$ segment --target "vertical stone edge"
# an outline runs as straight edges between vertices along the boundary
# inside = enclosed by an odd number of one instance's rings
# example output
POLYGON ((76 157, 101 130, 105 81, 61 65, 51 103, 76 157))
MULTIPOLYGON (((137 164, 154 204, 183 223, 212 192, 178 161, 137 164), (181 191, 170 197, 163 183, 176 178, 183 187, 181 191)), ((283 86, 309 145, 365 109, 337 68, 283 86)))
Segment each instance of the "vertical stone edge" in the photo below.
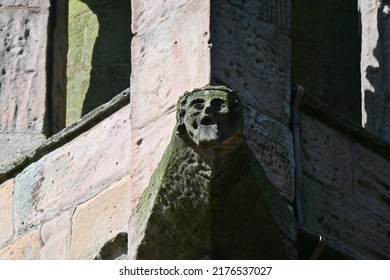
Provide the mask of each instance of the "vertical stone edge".
POLYGON ((62 1, 50 0, 48 32, 47 65, 47 103, 45 123, 45 131, 48 136, 50 136, 58 132, 65 127, 66 117, 66 105, 67 61, 68 39, 68 1, 62 1))

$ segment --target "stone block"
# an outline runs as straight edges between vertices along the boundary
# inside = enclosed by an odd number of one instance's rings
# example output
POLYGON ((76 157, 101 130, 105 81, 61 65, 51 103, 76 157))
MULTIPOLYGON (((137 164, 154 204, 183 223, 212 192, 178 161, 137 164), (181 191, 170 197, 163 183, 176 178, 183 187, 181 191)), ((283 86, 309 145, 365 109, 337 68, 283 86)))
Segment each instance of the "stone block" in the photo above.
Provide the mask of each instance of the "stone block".
POLYGON ((131 147, 130 142, 130 133, 129 106, 126 106, 78 137, 43 157, 26 168, 15 179, 15 226, 17 234, 20 235, 29 228, 51 219, 63 211, 86 201, 129 172, 131 147))
POLYGON ((92 259, 99 254, 99 252, 106 242, 110 240, 122 232, 127 232, 128 221, 130 213, 129 203, 130 199, 130 191, 129 187, 130 181, 130 176, 127 176, 114 183, 108 188, 89 200, 83 204, 78 206, 74 214, 72 221, 72 234, 70 252, 70 259, 92 259))
POLYGON ((14 231, 13 226, 13 193, 14 181, 15 180, 11 179, 0 185, 0 227, 1 231, 0 238, 0 248, 7 244, 12 239, 14 231))
MULTIPOLYGON (((355 163, 356 170, 355 171, 355 181, 356 183, 355 194, 360 201, 364 202, 369 209, 383 218, 387 218, 388 228, 390 228, 390 164, 389 160, 381 155, 375 153, 369 149, 359 144, 355 144, 355 149, 356 153, 355 158, 356 162, 355 163)), ((390 230, 388 233, 388 238, 390 238, 390 230)))
MULTIPOLYGON (((143 32, 157 24, 163 21, 167 18, 171 16, 179 10, 184 9, 188 5, 193 5, 194 1, 184 0, 171 0, 165 1, 157 0, 159 1, 145 0, 135 0, 131 1, 132 7, 132 30, 134 34, 143 32)), ((197 1, 200 2, 206 2, 202 5, 208 5, 207 1, 197 1)))
POLYGON ((176 123, 175 112, 174 112, 160 118, 160 119, 132 133, 132 158, 131 167, 132 165, 131 174, 131 201, 130 208, 133 209, 137 203, 139 198, 144 190, 148 185, 152 174, 157 167, 167 146, 168 146, 174 127, 176 123))
POLYGON ((345 194, 353 192, 354 174, 354 161, 353 144, 349 138, 336 130, 305 114, 301 114, 302 120, 301 136, 302 156, 302 169, 305 175, 323 185, 328 189, 336 192, 340 194, 345 194))
POLYGON ((362 144, 354 142, 342 132, 305 114, 302 114, 302 138, 303 188, 304 214, 308 229, 313 232, 318 233, 327 239, 329 244, 348 255, 358 259, 388 259, 390 250, 389 240, 390 234, 390 196, 389 192, 390 188, 390 164, 387 159, 362 144))
POLYGON ((291 17, 291 0, 251 0, 247 1, 237 0, 233 0, 228 3, 224 2, 211 1, 213 6, 212 7, 212 11, 218 13, 218 10, 223 10, 226 8, 230 9, 234 8, 239 13, 244 16, 241 19, 247 15, 258 21, 263 21, 271 23, 284 32, 287 33, 289 32, 291 17))
POLYGON ((0 9, 0 37, 2 41, 0 45, 0 61, 2 61, 0 68, 0 132, 17 132, 21 133, 30 132, 41 133, 44 129, 44 120, 46 112, 46 74, 47 34, 49 13, 48 10, 20 9, 0 9))
POLYGON ((2 4, 1 2, 0 7, 2 6, 7 7, 12 7, 31 8, 44 8, 48 9, 50 6, 50 0, 2 0, 2 4))
POLYGON ((18 239, 17 240, 0 251, 0 260, 34 260, 39 259, 39 252, 42 245, 40 237, 39 230, 35 230, 28 233, 18 239))
POLYGON ((71 216, 69 212, 63 212, 60 217, 56 217, 46 223, 43 224, 41 230, 41 238, 44 244, 40 252, 40 259, 45 260, 63 260, 67 259, 68 254, 68 245, 70 237, 71 216))
POLYGON ((269 22, 259 19, 255 12, 261 7, 263 1, 249 1, 252 5, 242 5, 238 7, 232 3, 226 3, 219 1, 213 1, 211 20, 211 66, 212 70, 211 77, 212 82, 225 85, 239 92, 241 100, 244 104, 250 105, 258 111, 274 118, 287 126, 290 118, 290 62, 291 58, 290 51, 290 40, 286 34, 269 22))
POLYGON ((292 202, 294 199, 295 182, 294 173, 295 160, 294 155, 292 135, 288 128, 276 120, 256 111, 255 109, 248 107, 245 113, 245 122, 244 133, 249 146, 251 148, 260 164, 264 169, 271 182, 276 186, 283 197, 288 201, 292 202))
POLYGON ((0 160, 0 178, 13 168, 26 159, 29 152, 33 151, 43 143, 47 138, 42 134, 11 133, 0 133, 0 145, 1 149, 0 160))
MULTIPOLYGON (((210 82, 210 63, 209 38, 209 7, 206 1, 192 1, 191 3, 183 7, 162 22, 143 32, 134 36, 132 43, 132 76, 131 81, 132 95, 131 99, 132 107, 132 127, 137 128, 143 126, 155 120, 175 107, 179 96, 188 90, 201 87, 210 82)), ((151 4, 151 1, 146 1, 151 4)))
MULTIPOLYGON (((308 177, 304 177, 305 206, 304 210, 307 222, 307 228, 311 231, 322 235, 330 245, 351 256, 358 259, 389 259, 390 255, 389 234, 390 230, 388 214, 376 212, 372 207, 372 203, 375 199, 375 190, 366 191, 364 199, 360 194, 355 195, 354 193, 342 195, 325 187, 319 182, 315 181, 308 177)), ((356 192, 364 191, 357 185, 356 192)))

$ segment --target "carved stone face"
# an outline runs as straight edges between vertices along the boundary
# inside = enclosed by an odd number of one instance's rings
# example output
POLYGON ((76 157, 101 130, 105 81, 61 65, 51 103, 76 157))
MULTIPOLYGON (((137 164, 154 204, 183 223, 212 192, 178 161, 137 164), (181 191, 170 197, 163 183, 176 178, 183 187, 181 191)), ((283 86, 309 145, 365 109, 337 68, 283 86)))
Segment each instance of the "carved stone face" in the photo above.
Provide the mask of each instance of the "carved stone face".
POLYGON ((179 100, 177 113, 178 123, 178 133, 182 138, 187 136, 198 146, 202 148, 219 148, 224 145, 238 145, 242 143, 243 111, 241 103, 233 92, 225 87, 209 86, 186 94, 179 100))

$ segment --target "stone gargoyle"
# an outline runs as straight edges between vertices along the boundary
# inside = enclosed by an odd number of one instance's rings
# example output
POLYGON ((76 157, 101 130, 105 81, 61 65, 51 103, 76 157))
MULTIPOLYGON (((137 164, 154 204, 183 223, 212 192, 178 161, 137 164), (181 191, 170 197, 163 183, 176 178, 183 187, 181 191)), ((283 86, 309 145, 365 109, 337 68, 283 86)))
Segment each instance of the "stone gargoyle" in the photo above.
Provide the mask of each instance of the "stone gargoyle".
POLYGON ((244 123, 243 107, 235 92, 224 86, 208 86, 185 93, 180 99, 177 106, 177 122, 171 141, 131 217, 129 225, 129 259, 283 259, 294 258, 295 227, 293 216, 275 187, 269 180, 247 145, 242 131, 244 123))

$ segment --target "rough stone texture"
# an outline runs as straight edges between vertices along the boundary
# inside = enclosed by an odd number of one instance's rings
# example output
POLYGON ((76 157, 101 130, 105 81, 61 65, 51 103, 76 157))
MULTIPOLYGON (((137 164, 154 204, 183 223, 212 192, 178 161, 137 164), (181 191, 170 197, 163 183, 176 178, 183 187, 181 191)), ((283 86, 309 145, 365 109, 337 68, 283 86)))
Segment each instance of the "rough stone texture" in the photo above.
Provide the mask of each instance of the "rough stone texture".
POLYGON ((47 8, 47 10, 50 6, 50 0, 2 0, 2 4, 1 2, 0 7, 2 6, 7 7, 21 7, 21 8, 25 7, 32 8, 36 7, 43 8, 47 8))
MULTIPOLYGON (((136 0, 132 2, 133 15, 132 13, 132 28, 134 33, 139 33, 156 24, 168 17, 175 11, 192 2, 188 0, 172 1, 173 0, 167 1, 136 0)), ((287 33, 290 25, 290 1, 286 0, 277 0, 275 1, 261 0, 256 8, 257 8, 256 13, 258 17, 266 21, 272 22, 287 33)), ((237 5, 239 1, 230 1, 237 5)))
MULTIPOLYGON (((51 62, 51 43, 55 39, 55 52, 66 52, 65 44, 58 44, 60 36, 50 37, 50 28, 55 26, 57 34, 61 32, 59 24, 49 23, 54 14, 58 16, 62 13, 49 10, 51 1, 13 1, 3 0, 0 5, 0 37, 3 41, 0 45, 0 60, 2 64, 0 72, 0 143, 3 149, 0 160, 0 174, 26 160, 26 154, 41 144, 44 139, 43 133, 50 135, 53 131, 51 125, 47 125, 46 119, 50 119, 53 123, 57 123, 56 130, 63 127, 63 122, 59 124, 54 115, 57 108, 51 108, 51 101, 55 98, 48 98, 48 92, 58 90, 64 92, 66 78, 62 75, 56 79, 51 77, 55 71, 50 66, 51 62), (55 89, 51 90, 51 81, 55 89)), ((56 71, 60 72, 61 65, 57 63, 61 60, 57 54, 56 71)), ((66 25, 62 22, 62 33, 66 25)), ((54 92, 54 96, 58 96, 60 92, 54 92)), ((59 115, 64 116, 63 111, 59 111, 59 115)))
POLYGON ((245 133, 249 145, 271 180, 276 185, 287 200, 292 201, 294 189, 294 168, 292 135, 288 129, 290 118, 290 40, 284 32, 288 26, 287 21, 283 23, 277 19, 289 10, 289 1, 269 1, 270 3, 263 1, 232 1, 228 3, 217 1, 212 1, 211 32, 211 64, 212 82, 219 84, 224 84, 238 91, 240 99, 246 106, 246 116, 245 133), (276 26, 269 22, 276 22, 276 26))
POLYGON ((353 188, 354 173, 353 142, 341 133, 323 124, 318 120, 302 115, 302 119, 303 123, 302 128, 303 160, 302 164, 305 174, 322 185, 328 190, 334 191, 342 195, 351 193, 353 188))
MULTIPOLYGON (((359 206, 366 210, 367 220, 367 227, 370 229, 366 236, 370 236, 367 243, 367 248, 362 249, 365 255, 372 255, 373 258, 390 259, 390 175, 388 171, 390 167, 389 157, 385 158, 358 144, 356 146, 356 172, 355 176, 356 184, 356 196, 359 206), (376 225, 376 231, 374 229, 376 225)), ((362 243, 365 237, 361 236, 362 243)))
POLYGON ((69 40, 68 67, 67 71, 68 79, 67 125, 69 125, 90 111, 109 100, 130 85, 130 64, 131 20, 130 1, 126 0, 117 1, 71 0, 69 4, 69 40))
POLYGON ((309 115, 303 114, 302 138, 304 183, 304 206, 307 225, 308 229, 314 232, 322 234, 330 244, 342 252, 359 259, 390 259, 390 253, 390 203, 390 176, 388 171, 390 167, 388 154, 380 155, 365 146, 368 144, 360 144, 352 139, 342 130, 337 130, 327 122, 320 122, 309 115))
MULTIPOLYGON (((157 119, 165 113, 174 108, 178 98, 184 91, 203 86, 209 83, 210 72, 209 35, 209 9, 207 1, 192 1, 188 4, 178 9, 167 18, 134 37, 132 41, 132 78, 131 82, 132 94, 132 126, 137 129, 157 119)), ((151 5, 156 5, 153 1, 147 2, 151 5)))
POLYGON ((142 0, 131 0, 132 10, 132 30, 134 34, 141 33, 147 30, 153 26, 158 24, 176 13, 180 9, 187 5, 192 4, 190 0, 172 0, 164 1, 142 0))
POLYGON ((249 146, 253 151, 257 159, 266 173, 268 177, 277 188, 281 194, 287 201, 292 202, 294 199, 294 172, 295 160, 293 152, 293 142, 291 133, 288 128, 276 120, 256 111, 252 108, 248 107, 245 113, 245 126, 244 133, 249 146))
POLYGON ((292 22, 290 35, 292 44, 291 48, 292 54, 291 66, 292 72, 292 82, 304 86, 306 94, 315 96, 336 110, 358 123, 361 119, 361 103, 359 83, 360 75, 360 50, 361 40, 359 31, 359 15, 356 1, 322 0, 324 1, 298 0, 292 2, 292 22))
POLYGON ((26 234, 5 248, 0 251, 0 260, 34 260, 39 259, 39 253, 42 245, 40 237, 39 230, 35 230, 26 234))
POLYGON ((41 238, 44 245, 43 246, 40 252, 40 259, 45 260, 63 260, 67 259, 68 255, 68 245, 70 237, 71 216, 69 212, 63 212, 60 217, 56 217, 48 222, 43 224, 41 230, 41 238))
MULTIPOLYGON (((96 118, 80 126, 71 127, 70 134, 62 133, 40 147, 28 161, 38 161, 17 178, 16 194, 19 198, 16 207, 17 215, 16 235, 24 234, 27 228, 43 226, 41 235, 36 231, 28 233, 0 252, 0 258, 36 258, 49 255, 49 246, 55 243, 55 236, 49 234, 60 220, 59 215, 65 211, 72 211, 78 203, 97 198, 97 193, 117 179, 113 174, 125 174, 125 166, 129 167, 130 149, 135 150, 134 163, 138 165, 132 174, 134 203, 148 183, 152 171, 160 160, 162 152, 168 143, 174 119, 172 105, 183 91, 209 82, 209 75, 217 82, 224 81, 241 92, 243 100, 247 100, 245 133, 250 146, 256 151, 259 159, 263 158, 263 167, 284 196, 291 199, 292 190, 280 189, 281 185, 292 186, 292 168, 283 173, 284 165, 292 165, 289 133, 287 129, 289 88, 288 47, 279 47, 290 42, 284 36, 288 29, 285 13, 288 13, 289 1, 230 1, 224 4, 220 1, 213 1, 211 12, 222 4, 217 10, 223 15, 228 9, 239 23, 234 23, 230 17, 217 17, 215 13, 211 18, 221 26, 211 28, 211 57, 202 45, 210 39, 208 23, 205 34, 201 25, 209 20, 209 9, 198 9, 196 1, 165 1, 133 0, 133 30, 137 35, 134 45, 133 61, 143 76, 133 75, 138 103, 133 137, 128 134, 130 124, 118 125, 120 132, 110 126, 98 125, 99 134, 84 131, 94 125, 96 118), (110 148, 118 159, 127 161, 116 170, 110 168, 111 160, 101 159, 100 155, 110 148), (258 85, 259 91, 245 89, 243 74, 256 76, 250 82, 258 85), (191 62, 192 81, 182 80, 188 71, 179 64, 186 59, 191 62), (239 2, 257 8, 247 13, 234 5, 239 2), (255 13, 261 23, 253 25, 245 16, 255 13), (199 52, 193 56, 191 47, 202 42, 199 52), (47 242, 39 257, 40 236, 47 242), (170 83, 161 95, 161 79, 164 84, 170 83), (64 150, 80 154, 73 159, 64 150), (101 160, 95 170, 91 166, 96 163, 93 159, 101 160), (147 118, 142 115, 142 111, 152 111, 147 118), (20 226, 22 219, 32 223, 20 226), (238 62, 228 68, 230 60, 238 62), (152 104, 153 110, 148 107, 139 104, 152 104), (258 104, 255 110, 251 103, 258 104), (57 180, 64 176, 63 183, 57 180), (100 139, 102 133, 108 136, 100 139), (252 32, 258 39, 251 37, 252 32), (191 37, 191 31, 197 36, 191 37)), ((324 235, 334 247, 357 258, 390 258, 389 199, 389 146, 377 141, 350 124, 336 128, 325 118, 319 118, 314 111, 313 117, 305 113, 303 128, 304 179, 306 219, 309 229, 324 235)), ((15 63, 23 66, 39 53, 47 53, 23 38, 27 33, 30 38, 41 38, 30 30, 46 31, 49 0, 2 0, 0 6, 0 22, 5 31, 15 32, 9 37, 2 31, 1 36, 7 45, 1 44, 1 61, 11 61, 0 68, 1 94, 3 98, 4 83, 11 77, 7 69, 15 63), (11 14, 22 22, 12 22, 8 19, 11 14), (23 47, 23 54, 17 55, 18 47, 23 47), (23 18, 33 20, 23 25, 23 18)), ((373 94, 365 102, 364 109, 370 113, 363 122, 373 132, 370 122, 381 122, 382 99, 379 95, 382 76, 379 66, 383 62, 378 54, 378 0, 361 0, 362 26, 362 93, 373 94)), ((316 23, 322 23, 322 11, 346 5, 356 5, 351 1, 327 1, 316 4, 312 13, 300 8, 306 19, 313 17, 316 23), (320 11, 321 5, 332 2, 333 4, 320 11)), ((11 189, 0 187, 0 206, 5 205, 0 224, 13 215, 10 210, 11 189)), ((321 44, 328 37, 322 33, 338 19, 331 19, 320 26, 305 24, 294 24, 300 28, 310 27, 316 30, 308 34, 319 36, 321 44)), ((25 144, 17 144, 24 135, 16 134, 15 139, 4 133, 0 138, 8 142, 15 142, 17 149, 9 148, 0 143, 2 151, 24 150, 25 144)), ((7 223, 4 232, 1 225, 1 237, 7 246, 11 241, 14 229, 7 223)), ((338 71, 320 60, 323 69, 343 78, 349 75, 348 69, 337 75, 338 71)), ((339 53, 339 47, 349 44, 347 35, 329 50, 339 53)), ((112 245, 120 234, 103 243, 99 255, 112 245)), ((349 32, 357 27, 349 28, 350 21, 337 25, 337 31, 345 29, 349 32)), ((343 82, 321 78, 324 83, 345 86, 343 82)), ((34 74, 28 69, 20 74, 29 80, 34 74)), ((312 46, 308 40, 302 40, 309 51, 312 46)), ((36 77, 45 76, 44 71, 37 71, 36 77)), ((314 72, 307 67, 309 80, 314 72)), ((5 109, 13 113, 14 109, 6 104, 5 109)), ((47 84, 44 79, 40 84, 35 89, 47 84)), ((18 157, 17 162, 24 161, 24 156, 18 157)), ((336 18, 341 9, 331 15, 336 18)), ((13 166, 9 172, 19 172, 13 166)), ((310 3, 300 0, 292 3, 310 3)), ((379 45, 385 47, 387 39, 379 45)), ((18 90, 30 88, 23 85, 18 90)), ((8 84, 16 85, 16 79, 8 84)), ((99 114, 99 121, 105 117, 99 114)))
POLYGON ((113 184, 108 188, 82 205, 78 206, 72 220, 72 236, 70 252, 70 259, 92 259, 99 254, 100 249, 104 246, 107 241, 115 237, 121 232, 127 232, 128 221, 130 213, 129 204, 130 199, 129 194, 129 190, 130 176, 126 176, 113 184))
MULTIPOLYGON (((288 33, 290 28, 291 14, 291 0, 275 0, 271 1, 265 0, 261 0, 256 2, 258 3, 256 14, 259 15, 257 16, 265 21, 271 22, 286 33, 288 33)), ((238 2, 240 1, 235 1, 238 2)))
POLYGON ((0 185, 0 227, 1 231, 0 238, 0 249, 11 240, 13 236, 14 231, 13 226, 13 193, 14 181, 15 180, 11 179, 0 185))
POLYGON ((145 127, 133 132, 131 137, 132 141, 131 185, 131 199, 130 208, 133 209, 138 202, 140 196, 149 183, 150 177, 153 172, 157 167, 165 150, 161 147, 166 147, 170 141, 171 133, 166 133, 173 131, 175 124, 175 113, 173 112, 165 116, 145 127))
POLYGON ((242 102, 269 116, 274 118, 287 126, 289 122, 290 102, 290 41, 287 35, 268 22, 260 20, 256 17, 256 10, 261 8, 261 3, 254 1, 248 1, 238 7, 232 3, 213 1, 212 6, 211 29, 211 41, 212 45, 211 52, 212 82, 229 86, 239 92, 242 102))
POLYGON ((14 8, 0 7, 0 37, 3 41, 0 45, 0 61, 2 61, 2 66, 0 66, 0 132, 35 133, 40 133, 44 132, 46 108, 46 64, 47 42, 47 34, 49 11, 45 9, 37 8, 14 8))
POLYGON ((22 163, 28 158, 28 154, 42 144, 47 138, 42 134, 33 134, 11 133, 0 133, 0 145, 1 149, 0 158, 0 178, 10 170, 22 163))
POLYGON ((129 105, 120 110, 91 129, 58 149, 48 154, 26 168, 15 178, 15 226, 17 235, 21 234, 29 228, 51 219, 63 211, 89 199, 107 187, 114 181, 122 177, 129 172, 130 162, 130 147, 129 142, 130 136, 129 105))

